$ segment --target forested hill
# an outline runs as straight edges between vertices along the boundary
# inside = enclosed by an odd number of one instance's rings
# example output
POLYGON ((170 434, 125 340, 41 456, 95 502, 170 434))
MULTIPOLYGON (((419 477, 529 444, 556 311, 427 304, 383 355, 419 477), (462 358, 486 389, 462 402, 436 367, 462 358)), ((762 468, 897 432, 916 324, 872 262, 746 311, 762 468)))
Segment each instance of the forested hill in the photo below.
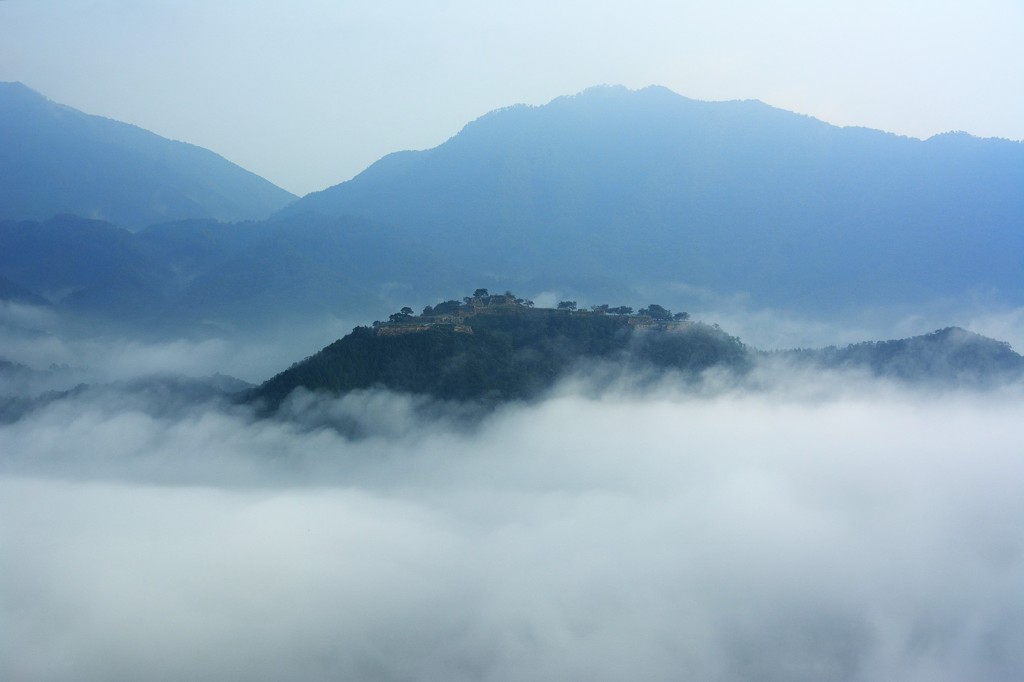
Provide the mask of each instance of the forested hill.
POLYGON ((429 306, 418 316, 408 308, 371 327, 357 327, 353 332, 276 376, 248 395, 250 399, 262 401, 273 411, 296 387, 339 394, 374 386, 450 400, 477 400, 491 403, 537 396, 581 362, 604 359, 695 372, 714 366, 745 368, 750 356, 741 342, 716 327, 686 320, 686 314, 673 314, 656 304, 632 314, 632 308, 600 306, 590 310, 576 310, 573 302, 565 302, 557 309, 536 308, 511 294, 491 296, 478 290, 477 295, 429 306))
MULTIPOLYGON (((540 308, 511 294, 491 295, 481 288, 472 296, 428 306, 418 316, 408 307, 369 327, 361 327, 245 394, 247 400, 261 404, 264 410, 273 413, 296 388, 339 395, 355 390, 376 387, 442 399, 493 404, 540 395, 571 372, 599 360, 639 379, 673 370, 693 379, 712 367, 744 373, 757 362, 781 358, 803 367, 863 371, 910 384, 949 387, 986 387, 1024 378, 1024 359, 1007 344, 954 327, 911 338, 854 344, 846 347, 764 353, 749 348, 717 326, 689 320, 686 313, 675 313, 655 303, 635 312, 629 307, 596 306, 577 311, 575 302, 565 300, 556 308, 540 308)), ((785 383, 785 372, 775 376, 785 383)))
POLYGON ((792 350, 779 354, 799 362, 829 369, 857 369, 867 371, 877 376, 896 380, 945 386, 963 386, 986 387, 1019 380, 1024 376, 1024 358, 1013 350, 1009 344, 956 327, 948 327, 928 334, 901 339, 856 343, 841 348, 833 347, 811 350, 792 350))

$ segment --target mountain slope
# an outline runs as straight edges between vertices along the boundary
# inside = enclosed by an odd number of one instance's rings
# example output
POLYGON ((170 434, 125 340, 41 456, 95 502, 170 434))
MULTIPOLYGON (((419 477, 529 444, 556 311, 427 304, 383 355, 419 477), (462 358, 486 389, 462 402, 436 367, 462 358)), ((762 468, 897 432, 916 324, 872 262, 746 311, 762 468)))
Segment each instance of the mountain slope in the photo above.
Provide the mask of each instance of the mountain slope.
POLYGON ((392 307, 395 301, 430 294, 439 287, 449 290, 468 277, 466 269, 449 261, 442 250, 418 240, 401 239, 383 226, 363 219, 312 217, 251 223, 219 223, 209 219, 157 224, 134 233, 107 222, 63 214, 45 221, 0 221, 0 297, 35 304, 55 303, 57 310, 70 313, 101 330, 111 324, 147 334, 182 333, 198 324, 205 329, 249 331, 260 327, 316 321, 324 315, 369 317, 392 307))
POLYGON ((67 213, 107 221, 132 229, 159 222, 192 218, 209 218, 232 221, 263 218, 295 199, 290 193, 202 148, 163 138, 135 126, 91 115, 52 102, 20 83, 0 83, 0 218, 40 220, 67 213))
POLYGON ((486 114, 435 150, 392 153, 350 181, 305 197, 284 209, 287 214, 359 215, 391 225, 399 235, 427 235, 448 246, 454 256, 511 285, 615 295, 637 287, 707 289, 726 294, 745 291, 756 303, 817 313, 843 308, 897 302, 912 303, 984 290, 1013 303, 1024 303, 1024 161, 1024 144, 949 134, 922 141, 864 129, 838 127, 751 101, 709 103, 690 100, 658 87, 634 92, 619 88, 598 88, 539 107, 513 107, 486 114))
MULTIPOLYGON (((213 266, 205 266, 183 291, 177 302, 178 314, 197 316, 210 320, 223 321, 232 326, 248 326, 314 317, 326 313, 338 316, 371 316, 392 307, 395 299, 402 300, 430 294, 443 287, 447 291, 468 277, 466 268, 450 261, 444 250, 421 238, 404 239, 378 223, 348 216, 336 218, 311 216, 269 221, 252 225, 232 243, 232 251, 213 266)), ((139 234, 146 238, 158 228, 150 228, 139 234)), ((179 234, 175 229, 164 232, 179 234)))
POLYGON ((47 299, 24 287, 17 284, 0 275, 0 301, 39 306, 45 306, 50 303, 47 299))
POLYGON ((0 221, 0 274, 15 285, 29 290, 65 307, 80 311, 95 311, 111 318, 134 316, 147 309, 156 314, 155 304, 162 296, 161 291, 172 275, 163 260, 141 250, 133 233, 107 222, 62 214, 43 222, 27 221, 0 221))

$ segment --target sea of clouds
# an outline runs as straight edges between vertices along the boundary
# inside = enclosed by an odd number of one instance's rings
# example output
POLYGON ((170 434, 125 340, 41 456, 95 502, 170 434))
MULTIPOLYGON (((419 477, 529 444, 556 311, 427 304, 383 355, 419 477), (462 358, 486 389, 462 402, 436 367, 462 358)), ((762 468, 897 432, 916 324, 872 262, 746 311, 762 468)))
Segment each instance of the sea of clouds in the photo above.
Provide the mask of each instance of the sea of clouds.
POLYGON ((850 374, 781 371, 761 368, 744 383, 711 376, 699 387, 672 379, 640 386, 582 375, 568 380, 537 403, 509 405, 485 416, 383 391, 360 392, 341 398, 297 394, 280 419, 256 419, 246 407, 220 402, 193 404, 126 389, 83 390, 0 427, 0 678, 14 680, 679 680, 1017 680, 1024 669, 1024 431, 1024 393, 1015 385, 993 392, 916 391, 850 374))

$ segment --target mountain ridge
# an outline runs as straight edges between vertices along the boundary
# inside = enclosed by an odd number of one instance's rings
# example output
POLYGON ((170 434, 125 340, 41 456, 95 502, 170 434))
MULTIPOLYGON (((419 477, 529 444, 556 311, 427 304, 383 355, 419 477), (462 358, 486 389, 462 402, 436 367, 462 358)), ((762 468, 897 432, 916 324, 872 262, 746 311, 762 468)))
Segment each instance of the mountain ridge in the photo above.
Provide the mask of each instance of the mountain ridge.
POLYGON ((58 214, 73 214, 109 221, 135 230, 153 223, 190 218, 212 218, 232 221, 266 217, 296 197, 272 183, 202 147, 164 138, 138 126, 80 112, 74 108, 53 102, 22 83, 0 83, 0 217, 8 219, 31 219, 44 220, 58 214))
POLYGON ((956 326, 951 326, 920 335, 899 339, 860 342, 841 347, 832 346, 820 349, 783 351, 773 354, 798 360, 823 369, 862 369, 877 377, 939 385, 986 387, 998 384, 1006 380, 1018 380, 1024 376, 1024 358, 1013 350, 1009 343, 984 336, 956 326))
POLYGON ((660 291, 675 280, 711 289, 726 297, 741 291, 765 306, 792 303, 806 313, 836 309, 835 292, 842 307, 879 303, 895 292, 914 305, 934 296, 960 296, 977 289, 999 291, 1024 304, 1024 289, 1016 275, 1024 265, 1024 218, 1024 143, 941 134, 925 140, 857 127, 842 128, 752 100, 700 103, 659 87, 635 92, 612 88, 557 99, 540 107, 510 107, 483 115, 433 150, 389 154, 353 179, 298 200, 278 214, 359 215, 389 225, 398 235, 428 234, 462 249, 462 256, 516 288, 531 285, 589 291, 584 283, 612 272, 617 293, 641 286, 660 291), (573 251, 572 263, 554 254, 573 251))

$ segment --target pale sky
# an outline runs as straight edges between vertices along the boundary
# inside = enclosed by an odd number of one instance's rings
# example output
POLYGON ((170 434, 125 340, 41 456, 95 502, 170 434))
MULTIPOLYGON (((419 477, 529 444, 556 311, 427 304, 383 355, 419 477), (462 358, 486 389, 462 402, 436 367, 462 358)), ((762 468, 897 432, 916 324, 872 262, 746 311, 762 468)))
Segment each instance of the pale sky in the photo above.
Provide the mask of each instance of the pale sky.
POLYGON ((833 2, 822 0, 609 1, 467 0, 296 0, 272 3, 260 0, 0 0, 0 81, 20 81, 58 102, 208 148, 299 195, 347 180, 387 152, 434 147, 489 110, 518 103, 537 104, 599 84, 663 85, 687 97, 709 100, 754 99, 840 125, 860 125, 918 137, 959 129, 982 137, 1024 138, 1024 0, 868 0, 833 2))

